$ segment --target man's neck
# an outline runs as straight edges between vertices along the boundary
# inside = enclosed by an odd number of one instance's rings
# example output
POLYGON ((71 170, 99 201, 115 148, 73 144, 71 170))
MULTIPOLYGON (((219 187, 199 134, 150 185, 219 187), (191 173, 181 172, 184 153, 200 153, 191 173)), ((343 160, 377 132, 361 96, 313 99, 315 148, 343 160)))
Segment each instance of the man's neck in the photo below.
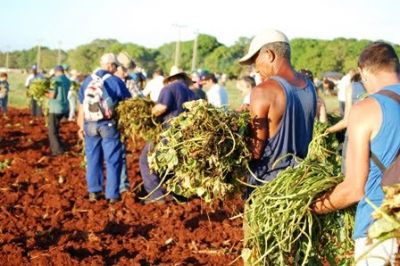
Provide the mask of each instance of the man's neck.
POLYGON ((398 74, 394 73, 380 72, 382 73, 377 74, 376 76, 376 80, 378 80, 378 81, 372 90, 371 93, 374 93, 380 90, 385 87, 393 85, 398 84, 400 83, 400 78, 398 74))

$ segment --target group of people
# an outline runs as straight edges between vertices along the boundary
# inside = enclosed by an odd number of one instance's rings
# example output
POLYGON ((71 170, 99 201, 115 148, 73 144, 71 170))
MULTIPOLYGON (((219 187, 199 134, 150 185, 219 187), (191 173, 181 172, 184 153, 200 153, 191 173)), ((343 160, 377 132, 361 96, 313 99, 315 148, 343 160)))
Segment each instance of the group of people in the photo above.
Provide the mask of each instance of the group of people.
MULTIPOLYGON (((373 222, 371 215, 373 208, 366 203, 366 197, 379 207, 384 197, 381 184, 382 173, 369 155, 372 151, 386 168, 393 162, 400 148, 400 104, 379 92, 384 90, 400 95, 400 69, 399 58, 391 45, 384 42, 376 42, 367 46, 359 56, 357 73, 349 73, 340 85, 344 98, 342 120, 327 130, 332 133, 347 129, 343 154, 343 172, 346 178, 331 191, 317 199, 312 206, 312 211, 318 214, 330 212, 357 204, 354 233, 356 259, 371 247, 366 238, 368 228, 373 222), (367 93, 368 97, 360 101, 360 96, 367 93)), ((85 170, 90 201, 97 201, 103 190, 103 160, 106 168, 105 198, 111 203, 118 201, 124 191, 130 190, 126 167, 126 149, 121 140, 112 109, 120 102, 132 97, 148 96, 156 103, 151 113, 162 121, 164 127, 168 127, 168 120, 184 112, 183 103, 197 99, 205 99, 214 106, 228 108, 228 96, 224 87, 220 85, 215 75, 211 73, 189 75, 174 66, 167 77, 159 69, 154 72, 153 79, 141 87, 129 73, 136 65, 127 54, 116 55, 109 53, 100 58, 100 68, 84 80, 79 90, 79 104, 77 120, 80 138, 84 139, 87 166, 85 170)), ((248 183, 257 186, 260 180, 269 181, 275 178, 281 170, 296 164, 295 157, 305 158, 312 138, 314 121, 320 116, 321 104, 311 75, 305 71, 297 72, 292 65, 290 41, 281 31, 269 29, 253 37, 247 54, 238 61, 244 65, 252 65, 258 77, 246 76, 239 79, 236 83, 244 98, 239 110, 249 110, 251 138, 249 146, 252 153, 251 170, 256 177, 249 173, 248 183)), ((55 78, 58 85, 49 92, 49 140, 54 155, 62 152, 57 138, 59 121, 68 108, 66 101, 70 84, 61 67, 55 67, 55 78)), ((161 199, 165 193, 159 176, 149 170, 147 154, 154 143, 147 143, 140 154, 139 164, 144 186, 150 201, 161 199)), ((398 247, 394 238, 374 247, 370 255, 358 261, 358 265, 384 265, 386 260, 393 260, 398 247)), ((32 112, 37 113, 36 106, 32 103, 32 112)), ((33 78, 39 78, 33 69, 33 78)))

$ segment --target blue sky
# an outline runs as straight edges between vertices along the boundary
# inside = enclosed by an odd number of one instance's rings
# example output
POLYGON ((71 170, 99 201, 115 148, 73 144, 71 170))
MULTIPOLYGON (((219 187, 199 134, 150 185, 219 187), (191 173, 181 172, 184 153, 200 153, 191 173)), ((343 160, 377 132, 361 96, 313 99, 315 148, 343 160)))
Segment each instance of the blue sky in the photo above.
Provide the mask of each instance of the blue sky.
POLYGON ((40 43, 51 48, 57 48, 61 42, 61 48, 68 49, 87 43, 97 38, 114 38, 122 42, 131 42, 150 47, 158 47, 164 43, 176 40, 178 36, 178 31, 174 24, 185 25, 181 30, 181 40, 193 39, 195 31, 213 35, 221 42, 230 46, 241 36, 250 37, 265 28, 276 28, 286 33, 289 38, 302 37, 308 38, 329 39, 339 37, 376 40, 381 39, 394 43, 400 44, 399 28, 400 24, 400 1, 390 0, 283 0, 276 1, 266 0, 204 0, 198 1, 186 0, 86 0, 6 0, 1 2, 1 28, 0 51, 8 50, 27 49, 40 43))

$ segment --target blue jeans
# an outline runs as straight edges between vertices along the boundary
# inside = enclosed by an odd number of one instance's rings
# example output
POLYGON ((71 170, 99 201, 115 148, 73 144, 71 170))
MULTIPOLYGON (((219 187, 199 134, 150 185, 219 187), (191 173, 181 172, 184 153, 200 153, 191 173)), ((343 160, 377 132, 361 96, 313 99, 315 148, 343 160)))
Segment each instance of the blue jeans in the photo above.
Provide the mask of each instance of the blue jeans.
POLYGON ((106 191, 105 195, 107 199, 115 199, 120 196, 119 189, 122 166, 122 155, 123 151, 122 144, 120 140, 120 135, 116 127, 115 121, 109 120, 104 121, 90 122, 85 122, 84 126, 85 136, 85 148, 87 164, 86 171, 86 177, 89 192, 98 192, 102 191, 103 183, 103 176, 102 172, 103 164, 103 156, 105 161, 107 178, 106 183, 106 191))
POLYGON ((2 112, 6 114, 8 110, 7 108, 8 104, 8 96, 7 94, 4 98, 0 98, 0 108, 2 112))
POLYGON ((157 174, 151 172, 149 168, 148 160, 147 156, 150 149, 151 145, 150 143, 147 143, 144 147, 140 155, 139 161, 139 165, 141 174, 143 181, 144 187, 147 193, 149 193, 153 192, 150 196, 149 194, 149 199, 154 200, 164 195, 165 193, 165 189, 161 187, 160 186, 157 190, 153 191, 159 184, 161 180, 157 174))
POLYGON ((129 190, 130 185, 127 172, 126 153, 126 148, 124 144, 122 144, 122 150, 123 148, 122 155, 122 167, 120 179, 120 185, 119 189, 120 193, 124 192, 129 190))

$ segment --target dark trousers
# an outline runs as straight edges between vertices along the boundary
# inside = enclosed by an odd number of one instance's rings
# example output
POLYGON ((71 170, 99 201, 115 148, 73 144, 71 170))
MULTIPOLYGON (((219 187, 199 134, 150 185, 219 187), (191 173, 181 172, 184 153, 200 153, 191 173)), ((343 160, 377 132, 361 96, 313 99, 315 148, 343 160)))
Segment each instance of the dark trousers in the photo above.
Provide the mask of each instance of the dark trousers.
POLYGON ((165 194, 165 189, 162 187, 160 187, 156 190, 155 190, 161 181, 158 175, 150 171, 148 161, 148 155, 151 145, 150 143, 147 143, 143 149, 139 159, 139 163, 140 171, 143 181, 144 187, 147 193, 152 193, 149 195, 149 199, 154 200, 158 198, 159 198, 165 194))
POLYGON ((38 103, 34 98, 31 98, 31 111, 33 116, 42 116, 43 113, 42 112, 41 106, 38 103))
POLYGON ((60 154, 64 152, 64 150, 62 147, 59 135, 59 130, 60 122, 64 115, 64 114, 49 113, 48 118, 48 131, 50 146, 51 151, 52 155, 56 155, 60 154))

